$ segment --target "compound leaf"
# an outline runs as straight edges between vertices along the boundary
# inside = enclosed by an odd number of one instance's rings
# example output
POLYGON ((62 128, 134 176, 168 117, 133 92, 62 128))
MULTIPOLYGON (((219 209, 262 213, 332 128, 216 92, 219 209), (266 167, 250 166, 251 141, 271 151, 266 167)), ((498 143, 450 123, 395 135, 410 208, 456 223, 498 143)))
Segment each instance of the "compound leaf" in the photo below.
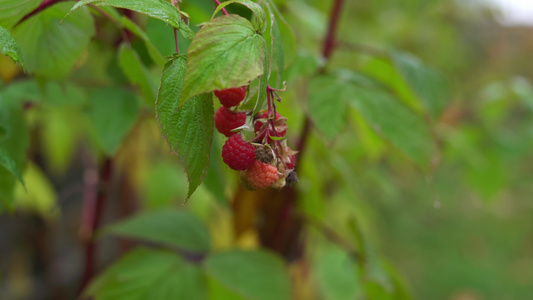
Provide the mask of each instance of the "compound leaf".
POLYGON ((145 0, 141 1, 121 0, 82 0, 75 4, 70 11, 67 16, 79 8, 89 4, 93 4, 99 6, 112 6, 118 8, 128 9, 145 14, 151 17, 159 19, 169 24, 178 29, 183 36, 188 39, 192 39, 194 33, 182 19, 178 10, 172 5, 169 2, 161 0, 145 0))
POLYGON ((104 233, 117 235, 154 242, 176 247, 182 250, 186 250, 196 252, 205 252, 209 250, 210 244, 209 234, 203 223, 193 214, 183 211, 168 208, 164 210, 158 210, 142 214, 121 222, 111 225, 104 229, 104 233))
POLYGON ((167 140, 172 152, 176 153, 185 168, 189 182, 188 198, 190 197, 205 177, 209 168, 210 146, 212 141, 214 121, 214 115, 212 99, 212 94, 203 94, 193 97, 180 106, 180 99, 184 82, 186 66, 186 56, 175 55, 167 62, 162 73, 161 84, 156 104, 156 114, 163 134, 167 140))
POLYGON ((206 271, 212 278, 225 287, 246 299, 253 300, 269 300, 273 299, 282 300, 287 300, 291 298, 289 279, 287 272, 281 260, 274 255, 268 252, 258 250, 250 251, 243 251, 237 250, 212 254, 208 258, 205 264, 206 271))
POLYGON ((214 19, 208 22, 199 30, 188 49, 188 64, 181 97, 181 105, 190 98, 201 93, 207 93, 219 89, 241 86, 263 74, 264 51, 265 43, 263 36, 256 32, 252 25, 248 20, 237 15, 225 15, 214 19))
POLYGON ((95 32, 92 16, 84 9, 79 11, 71 18, 60 23, 63 16, 69 11, 70 3, 59 3, 49 8, 30 18, 13 29, 13 36, 18 43, 22 54, 24 58, 25 67, 29 72, 41 76, 51 78, 64 78, 72 69, 87 48, 90 40, 95 32))
POLYGON ((205 276, 199 267, 188 263, 179 256, 169 251, 143 248, 138 248, 128 253, 96 278, 84 292, 84 296, 91 297, 100 300, 142 300, 146 299, 157 300, 178 299, 207 300, 207 284, 205 276))

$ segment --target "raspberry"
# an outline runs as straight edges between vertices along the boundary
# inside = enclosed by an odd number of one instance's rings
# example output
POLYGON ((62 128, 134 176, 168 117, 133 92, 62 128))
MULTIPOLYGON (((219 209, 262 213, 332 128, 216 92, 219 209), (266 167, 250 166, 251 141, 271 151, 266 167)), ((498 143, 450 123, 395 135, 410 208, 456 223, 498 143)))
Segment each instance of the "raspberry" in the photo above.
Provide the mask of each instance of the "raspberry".
POLYGON ((245 97, 246 93, 246 87, 242 86, 244 87, 231 88, 220 90, 215 90, 214 93, 219 99, 221 104, 226 107, 230 107, 238 105, 245 97))
POLYGON ((248 182, 253 188, 258 189, 263 189, 269 187, 276 182, 279 178, 278 172, 276 167, 268 164, 263 163, 259 161, 255 161, 251 167, 246 171, 246 178, 248 182))
MULTIPOLYGON (((286 133, 286 126, 284 126, 284 127, 281 131, 276 128, 277 130, 276 135, 273 131, 269 131, 269 136, 283 137, 286 133)), ((264 123, 260 120, 257 120, 254 125, 255 133, 258 134, 262 131, 264 123)), ((256 116, 257 119, 268 119, 268 112, 264 112, 260 115, 256 116)), ((281 115, 277 112, 276 111, 275 126, 277 127, 276 121, 281 118, 281 115)), ((272 142, 272 139, 269 137, 267 140, 268 144, 272 142)), ((264 134, 261 134, 259 138, 259 139, 263 140, 264 134)))
POLYGON ((222 149, 222 154, 223 160, 231 169, 238 170, 245 170, 251 167, 255 160, 255 147, 243 140, 239 134, 236 134, 229 137, 225 143, 222 149))
POLYGON ((222 105, 217 111, 215 115, 215 126, 219 132, 223 134, 227 137, 233 136, 236 132, 232 132, 231 130, 241 126, 245 124, 246 114, 241 112, 239 113, 234 113, 222 105))

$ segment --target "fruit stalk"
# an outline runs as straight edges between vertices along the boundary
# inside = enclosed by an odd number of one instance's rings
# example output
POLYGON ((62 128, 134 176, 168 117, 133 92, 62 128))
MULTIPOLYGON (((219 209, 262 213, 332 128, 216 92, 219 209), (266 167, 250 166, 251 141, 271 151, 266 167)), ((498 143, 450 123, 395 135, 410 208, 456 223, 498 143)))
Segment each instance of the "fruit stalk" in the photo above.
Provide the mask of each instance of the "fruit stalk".
MULTIPOLYGON (((175 45, 175 49, 176 53, 179 53, 179 46, 178 37, 177 28, 174 27, 173 29, 174 35, 175 45)), ((179 7, 179 1, 177 0, 171 0, 171 4, 176 7, 178 11, 180 10, 179 7)))
MULTIPOLYGON (((216 7, 217 7, 221 4, 219 0, 213 0, 215 3, 216 7)), ((221 10, 224 15, 228 15, 228 13, 226 9, 224 8, 221 9, 221 10)))

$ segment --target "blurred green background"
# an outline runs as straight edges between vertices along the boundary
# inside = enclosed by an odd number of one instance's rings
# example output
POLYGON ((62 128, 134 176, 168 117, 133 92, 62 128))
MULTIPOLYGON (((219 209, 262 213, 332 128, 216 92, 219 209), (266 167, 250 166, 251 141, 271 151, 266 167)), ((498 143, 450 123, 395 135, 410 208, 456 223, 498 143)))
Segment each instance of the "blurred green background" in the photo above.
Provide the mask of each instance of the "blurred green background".
MULTIPOLYGON (((362 78, 379 82, 416 110, 404 79, 392 71, 394 65, 381 59, 390 53, 415 56, 413 64, 441 74, 445 79, 437 86, 426 86, 423 77, 420 81, 428 99, 438 107, 437 114, 420 114, 429 126, 434 146, 429 166, 422 167, 391 142, 378 136, 356 110, 347 110, 338 133, 328 137, 319 125, 313 127, 300 165, 297 209, 307 220, 317 220, 318 226, 306 222, 303 232, 306 247, 302 259, 289 263, 294 299, 431 299, 472 300, 530 299, 533 292, 533 128, 533 26, 503 23, 499 9, 477 1, 417 0, 345 1, 337 34, 337 47, 327 67, 334 70, 350 69, 362 78), (372 262, 363 273, 330 267, 350 254, 319 232, 331 227, 339 240, 359 240, 358 251, 365 251, 372 262), (405 292, 387 292, 399 285, 405 292)), ((181 207, 187 192, 187 179, 176 158, 171 156, 154 117, 153 98, 156 94, 161 70, 142 38, 132 38, 132 46, 141 62, 144 81, 133 88, 115 56, 120 35, 113 24, 98 15, 95 19, 95 36, 87 47, 78 49, 75 42, 68 45, 81 54, 72 59, 72 66, 53 66, 53 71, 31 76, 4 56, 0 56, 0 102, 22 99, 29 109, 10 114, 13 128, 28 127, 27 136, 19 135, 7 144, 27 151, 24 176, 27 192, 19 183, 13 192, 13 211, 0 215, 0 299, 73 299, 81 277, 83 257, 78 237, 85 184, 102 161, 112 156, 115 164, 109 200, 105 205, 102 224, 107 224, 137 212, 175 205, 199 217, 209 229, 214 249, 259 247, 258 233, 253 230, 237 238, 233 232, 231 203, 238 190, 238 176, 221 163, 222 136, 215 132, 209 175, 187 204, 181 207), (109 108, 105 97, 122 99, 109 108), (121 110, 120 117, 107 113, 121 110)), ((308 82, 321 63, 320 53, 332 2, 317 0, 275 0, 280 10, 297 39, 293 56, 284 75, 288 88, 278 109, 289 121, 289 146, 296 143, 306 114, 310 114, 308 82)), ((163 57, 174 52, 173 30, 160 21, 130 14, 163 57)), ((183 1, 181 8, 191 16, 191 28, 209 19, 213 9, 212 1, 183 1)), ((100 270, 132 245, 106 237, 100 241, 100 270)), ((27 65, 40 58, 23 27, 30 19, 11 31, 20 45, 27 65)), ((246 8, 230 6, 230 12, 248 15, 246 8)), ((56 5, 66 13, 73 4, 69 2, 56 5)), ((1 26, 11 27, 10 21, 0 14, 1 26)), ((183 53, 190 42, 180 38, 180 49, 183 53)))

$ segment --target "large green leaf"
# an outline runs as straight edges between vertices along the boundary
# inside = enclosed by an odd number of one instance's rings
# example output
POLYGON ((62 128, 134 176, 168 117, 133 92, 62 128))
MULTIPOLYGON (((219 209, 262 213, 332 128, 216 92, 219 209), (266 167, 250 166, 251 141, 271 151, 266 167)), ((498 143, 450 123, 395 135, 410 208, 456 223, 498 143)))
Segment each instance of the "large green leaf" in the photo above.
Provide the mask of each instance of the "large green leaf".
POLYGON ((368 89, 352 86, 352 95, 350 103, 354 106, 369 123, 373 129, 388 140, 417 163, 425 168, 430 166, 435 150, 435 145, 427 124, 423 119, 408 109, 396 99, 387 93, 377 90, 368 89))
POLYGON ((22 66, 23 65, 22 56, 18 45, 14 39, 9 32, 4 28, 0 26, 0 53, 9 57, 15 62, 20 62, 22 66))
POLYGON ((70 10, 69 14, 81 7, 85 5, 92 4, 99 6, 110 6, 132 10, 141 13, 145 14, 151 17, 159 19, 169 24, 178 29, 183 36, 188 39, 192 39, 194 33, 182 19, 178 10, 168 2, 163 0, 145 0, 141 1, 123 0, 81 0, 70 10))
POLYGON ((209 166, 210 148, 213 134, 214 114, 211 94, 203 94, 192 98, 183 105, 179 106, 185 74, 186 64, 186 56, 173 56, 165 66, 162 75, 160 88, 156 105, 156 113, 162 132, 170 146, 171 150, 176 153, 185 167, 189 182, 188 198, 190 197, 205 177, 209 166))
POLYGON ((392 53, 392 60, 397 70, 403 77, 416 96, 420 99, 427 110, 436 118, 442 111, 447 103, 450 99, 450 94, 447 81, 445 79, 440 73, 427 67, 417 58, 413 56, 401 53, 392 53))
POLYGON ((330 244, 322 244, 313 259, 314 271, 316 278, 316 282, 319 286, 326 299, 337 300, 347 300, 356 299, 361 288, 358 277, 358 270, 354 262, 342 249, 330 244))
POLYGON ((252 251, 232 251, 217 253, 210 255, 205 263, 205 267, 209 275, 223 286, 247 299, 254 300, 282 300, 291 298, 289 277, 281 259, 268 252, 256 250, 252 251))
POLYGON ((34 9, 38 7, 42 0, 0 0, 0 26, 7 28, 10 28, 14 25, 20 20, 28 13, 34 9))
POLYGON ((219 5, 217 7, 213 13, 212 18, 223 8, 230 4, 237 3, 241 4, 247 7, 253 12, 255 16, 255 20, 253 21, 257 22, 257 26, 256 30, 262 32, 264 32, 266 27, 265 28, 266 16, 265 12, 263 9, 260 5, 250 0, 230 0, 232 1, 227 1, 223 2, 219 5))
POLYGON ((131 47, 128 43, 124 43, 119 47, 118 57, 119 65, 129 81, 140 86, 141 91, 145 99, 150 103, 155 103, 155 99, 156 89, 152 84, 150 75, 143 64, 141 60, 137 54, 131 47))
POLYGON ((309 112, 315 126, 329 139, 334 138, 342 129, 346 125, 347 107, 347 101, 353 96, 351 86, 347 83, 331 75, 322 75, 314 78, 309 81, 309 112))
POLYGON ((112 234, 159 243, 185 250, 197 252, 207 252, 210 247, 210 240, 208 230, 200 220, 192 214, 184 211, 166 208, 165 210, 158 210, 135 216, 127 220, 109 226, 104 229, 104 233, 108 234, 112 234))
POLYGON ((26 151, 29 145, 29 131, 20 105, 13 105, 7 106, 6 103, 12 102, 7 99, 4 99, 5 95, 0 95, 0 148, 2 153, 0 155, 2 162, 0 166, 0 211, 6 209, 13 209, 13 194, 15 185, 17 180, 15 176, 19 177, 24 168, 26 159, 26 151))
POLYGON ((225 15, 214 19, 208 22, 199 30, 188 49, 189 59, 181 99, 182 104, 193 96, 219 89, 241 86, 263 74, 264 51, 265 43, 263 36, 256 32, 248 20, 237 15, 225 15))
POLYGON ((161 300, 176 299, 199 300, 207 299, 207 286, 206 277, 198 266, 187 263, 180 256, 168 251, 143 248, 138 248, 128 253, 95 279, 84 293, 85 296, 92 296, 96 300, 161 300))
POLYGON ((139 100, 136 95, 126 90, 118 88, 101 89, 90 95, 90 107, 88 112, 89 118, 93 126, 97 141, 99 145, 107 155, 113 155, 120 144, 123 138, 127 133, 137 118, 139 110, 139 100))
POLYGON ((88 47, 90 39, 95 33, 92 16, 84 9, 77 12, 70 18, 64 21, 60 24, 61 19, 69 10, 70 4, 66 3, 59 3, 41 12, 22 23, 13 30, 13 35, 15 39, 19 44, 24 60, 25 66, 28 71, 37 75, 52 78, 63 78, 68 74, 88 47))

